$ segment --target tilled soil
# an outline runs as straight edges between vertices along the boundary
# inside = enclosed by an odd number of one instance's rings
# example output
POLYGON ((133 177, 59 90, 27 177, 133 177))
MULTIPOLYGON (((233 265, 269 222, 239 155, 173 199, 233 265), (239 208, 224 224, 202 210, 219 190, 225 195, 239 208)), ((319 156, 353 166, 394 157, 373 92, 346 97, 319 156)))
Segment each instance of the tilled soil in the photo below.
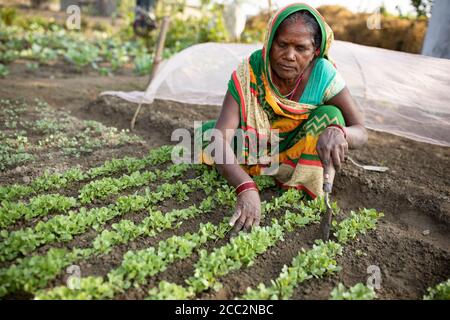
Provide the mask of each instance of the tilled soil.
MULTIPOLYGON (((337 176, 332 197, 339 205, 344 213, 364 207, 376 209, 385 213, 377 229, 348 244, 338 261, 343 271, 324 279, 311 279, 299 285, 294 295, 294 299, 327 299, 332 289, 340 282, 348 286, 361 282, 365 283, 369 277, 368 266, 377 266, 381 273, 381 287, 377 292, 379 299, 421 299, 427 288, 450 278, 450 148, 441 147, 417 142, 385 133, 369 131, 369 144, 361 150, 351 150, 350 157, 363 164, 388 166, 390 171, 383 173, 366 171, 347 162, 337 176)), ((23 99, 30 102, 37 98, 42 99, 58 110, 64 110, 81 119, 98 120, 106 125, 124 129, 128 127, 136 106, 114 98, 104 97, 99 99, 99 93, 104 90, 143 90, 148 79, 142 77, 138 78, 125 71, 120 75, 112 77, 100 77, 87 72, 81 74, 58 65, 34 71, 31 75, 19 64, 12 64, 10 77, 0 80, 0 98, 23 99)), ((114 149, 102 149, 77 159, 49 159, 44 163, 31 163, 0 173, 0 184, 23 183, 25 177, 36 177, 47 168, 65 169, 79 164, 83 169, 95 166, 113 157, 142 156, 151 148, 172 143, 170 139, 173 129, 186 128, 192 131, 194 121, 215 119, 220 111, 217 107, 188 105, 172 102, 156 101, 153 105, 144 107, 134 132, 145 139, 144 145, 127 145, 114 149)), ((253 266, 232 273, 222 278, 223 289, 218 292, 206 292, 196 297, 202 299, 230 299, 243 294, 248 286, 255 287, 260 281, 270 285, 270 280, 276 278, 285 264, 289 264, 301 248, 309 248, 318 236, 318 225, 312 225, 287 234, 285 240, 259 257, 253 266)), ((164 278, 180 284, 191 275, 198 256, 194 255, 188 259, 176 263, 163 273, 150 279, 147 285, 141 289, 132 289, 117 297, 123 299, 145 298, 148 289, 164 278)), ((118 264, 127 247, 119 247, 112 254, 95 261, 85 261, 84 275, 105 275, 113 266, 118 264)), ((204 216, 185 224, 172 234, 196 231, 200 222, 217 222, 230 211, 225 209, 212 216, 204 216)), ((138 239, 133 243, 137 249, 156 244, 154 240, 138 239)), ((177 202, 165 202, 164 212, 180 206, 177 202)), ((192 196, 187 205, 198 202, 201 197, 201 193, 192 196)), ((92 238, 92 233, 80 238, 80 247, 87 245, 83 239, 92 238)), ((62 276, 51 285, 58 285, 65 278, 62 276)), ((19 293, 11 298, 29 298, 19 293)), ((76 194, 76 189, 69 189, 66 194, 76 194)), ((214 247, 209 244, 204 247, 210 251, 214 247)), ((168 233, 158 236, 167 239, 168 233)))

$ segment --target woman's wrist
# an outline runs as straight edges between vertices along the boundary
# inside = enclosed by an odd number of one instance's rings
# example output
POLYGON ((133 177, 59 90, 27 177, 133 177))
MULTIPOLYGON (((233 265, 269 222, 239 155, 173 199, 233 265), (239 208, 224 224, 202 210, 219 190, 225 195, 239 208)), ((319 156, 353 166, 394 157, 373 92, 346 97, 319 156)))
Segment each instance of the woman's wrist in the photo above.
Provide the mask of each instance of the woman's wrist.
POLYGON ((236 191, 236 195, 238 196, 248 191, 252 191, 250 190, 256 191, 258 192, 259 190, 257 184, 253 181, 247 181, 238 185, 235 190, 236 191))
POLYGON ((347 133, 346 129, 342 126, 338 124, 331 124, 326 127, 328 128, 335 128, 341 131, 344 136, 344 137, 347 141, 347 133))
POLYGON ((237 198, 241 197, 246 194, 248 194, 252 192, 257 192, 255 193, 259 195, 259 190, 255 189, 248 189, 246 190, 245 190, 237 195, 237 198))
POLYGON ((354 125, 349 127, 345 127, 344 129, 346 133, 346 140, 348 144, 349 149, 357 149, 362 147, 367 144, 368 136, 367 131, 364 126, 360 125, 354 125))

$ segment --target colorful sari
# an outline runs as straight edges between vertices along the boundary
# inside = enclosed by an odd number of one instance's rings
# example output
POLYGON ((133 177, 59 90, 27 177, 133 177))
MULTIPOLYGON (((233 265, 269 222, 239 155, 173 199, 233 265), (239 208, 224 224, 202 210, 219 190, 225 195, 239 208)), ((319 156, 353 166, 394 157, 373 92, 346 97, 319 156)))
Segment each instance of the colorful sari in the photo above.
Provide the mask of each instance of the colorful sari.
MULTIPOLYGON (((258 138, 267 137, 271 130, 279 130, 279 152, 276 156, 279 163, 278 171, 273 174, 279 186, 284 189, 289 188, 294 188, 305 191, 311 198, 322 195, 323 169, 321 162, 316 150, 316 146, 320 135, 329 124, 345 125, 345 121, 338 107, 323 105, 336 95, 345 87, 345 83, 328 57, 328 52, 333 40, 333 33, 320 14, 314 9, 304 4, 292 4, 278 11, 271 20, 263 49, 255 52, 241 63, 233 74, 229 83, 228 90, 237 102, 240 109, 240 122, 239 129, 245 130, 246 134, 258 138), (322 33, 322 40, 319 57, 317 58, 305 89, 299 101, 292 101, 285 98, 272 82, 269 55, 270 49, 277 29, 280 25, 290 14, 304 10, 310 12, 318 22, 322 33)), ((251 176, 264 174, 264 168, 268 165, 260 164, 241 166, 251 176)), ((201 129, 203 133, 215 127, 215 121, 204 122, 201 129)), ((242 150, 246 158, 252 146, 247 143, 242 150)), ((203 154, 202 162, 211 164, 212 160, 203 154)))

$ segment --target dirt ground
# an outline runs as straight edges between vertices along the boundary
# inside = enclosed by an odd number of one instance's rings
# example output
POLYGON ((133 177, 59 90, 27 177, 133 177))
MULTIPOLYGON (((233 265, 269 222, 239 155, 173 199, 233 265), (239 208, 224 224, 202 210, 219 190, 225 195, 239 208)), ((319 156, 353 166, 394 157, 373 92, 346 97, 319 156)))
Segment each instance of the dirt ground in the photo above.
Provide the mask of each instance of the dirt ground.
MULTIPOLYGON (((338 261, 344 270, 332 277, 304 282, 295 292, 294 299, 327 299, 331 289, 341 282, 348 286, 361 282, 365 283, 368 276, 367 268, 372 265, 379 266, 382 276, 381 289, 377 292, 380 299, 420 299, 429 287, 450 278, 450 148, 441 147, 417 142, 384 133, 370 131, 369 142, 365 148, 351 151, 350 155, 357 161, 364 164, 388 166, 390 171, 383 173, 365 171, 347 162, 337 177, 332 197, 344 211, 356 210, 361 207, 374 208, 385 213, 376 231, 371 232, 346 247, 344 254, 338 261)), ((64 110, 81 119, 98 120, 106 125, 124 129, 128 127, 136 106, 114 98, 100 98, 99 93, 104 90, 144 90, 148 79, 134 76, 131 69, 113 77, 101 77, 91 72, 78 73, 65 65, 46 66, 30 72, 19 62, 10 66, 10 76, 0 80, 0 98, 23 99, 30 102, 37 98, 42 99, 58 110, 64 110)), ((170 138, 171 132, 177 128, 193 128, 193 120, 207 120, 216 118, 220 110, 216 107, 185 105, 179 103, 158 101, 144 108, 134 132, 145 139, 144 145, 132 147, 128 146, 112 150, 99 150, 81 159, 67 159, 62 163, 57 159, 41 164, 25 165, 0 174, 0 184, 23 182, 24 176, 37 176, 47 167, 68 167, 79 164, 83 167, 93 166, 113 157, 129 155, 143 155, 151 148, 171 143, 170 138)), ((206 293, 199 297, 204 299, 219 298, 227 299, 244 293, 247 286, 275 278, 284 264, 289 264, 300 248, 311 246, 318 233, 317 226, 311 226, 289 234, 281 245, 264 253, 253 266, 233 273, 223 278, 224 289, 217 293, 206 293)), ((150 286, 161 279, 182 283, 183 275, 190 274, 195 256, 175 264, 163 273, 151 280, 150 286)), ((95 265, 104 265, 106 261, 88 261, 86 266, 96 274, 105 274, 106 270, 95 269, 95 265)), ((132 299, 145 297, 143 289, 131 291, 119 298, 132 299)), ((193 196, 192 203, 202 197, 198 194, 193 196)), ((214 220, 228 213, 220 212, 214 220)), ((119 257, 107 256, 114 262, 119 257)))

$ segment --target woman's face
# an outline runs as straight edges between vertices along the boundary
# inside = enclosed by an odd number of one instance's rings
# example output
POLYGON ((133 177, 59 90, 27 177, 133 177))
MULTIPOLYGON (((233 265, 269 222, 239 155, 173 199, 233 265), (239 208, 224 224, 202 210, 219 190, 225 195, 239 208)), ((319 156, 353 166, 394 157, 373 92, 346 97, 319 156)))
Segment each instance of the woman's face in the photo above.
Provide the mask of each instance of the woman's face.
POLYGON ((314 58, 315 54, 315 51, 313 43, 313 38, 309 30, 302 21, 287 23, 280 26, 274 39, 270 51, 270 61, 271 67, 278 77, 284 80, 288 80, 297 79, 304 71, 314 58))

